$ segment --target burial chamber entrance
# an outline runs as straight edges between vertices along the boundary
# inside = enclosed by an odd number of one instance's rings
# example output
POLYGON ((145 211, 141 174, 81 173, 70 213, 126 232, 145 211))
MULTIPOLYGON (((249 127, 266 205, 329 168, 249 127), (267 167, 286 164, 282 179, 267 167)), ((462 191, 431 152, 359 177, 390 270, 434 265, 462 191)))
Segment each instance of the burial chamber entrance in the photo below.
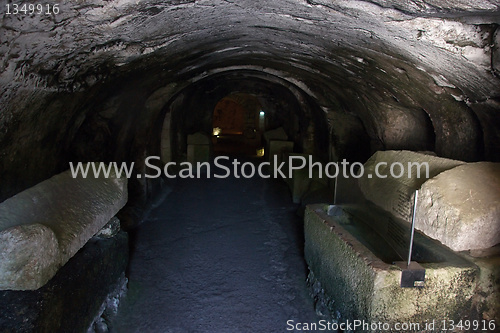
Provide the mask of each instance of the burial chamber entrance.
POLYGON ((238 153, 253 156, 263 155, 262 139, 262 135, 265 130, 265 112, 256 97, 246 94, 232 94, 221 99, 215 107, 212 120, 213 126, 212 138, 213 150, 215 155, 232 154, 238 153))
POLYGON ((171 161, 208 162, 216 155, 243 155, 263 158, 271 148, 271 155, 284 150, 317 154, 323 157, 327 155, 325 140, 328 136, 325 114, 314 99, 297 86, 276 76, 253 70, 231 70, 209 76, 191 84, 175 94, 162 110, 163 117, 161 135, 162 160, 166 162, 171 161), (195 150, 200 153, 195 157, 195 150))

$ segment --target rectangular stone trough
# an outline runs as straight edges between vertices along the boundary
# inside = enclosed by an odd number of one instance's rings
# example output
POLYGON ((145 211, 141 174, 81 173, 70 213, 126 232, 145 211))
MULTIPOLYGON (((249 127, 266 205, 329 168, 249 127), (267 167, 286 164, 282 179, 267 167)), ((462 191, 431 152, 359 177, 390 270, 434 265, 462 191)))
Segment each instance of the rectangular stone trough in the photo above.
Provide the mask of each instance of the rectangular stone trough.
MULTIPOLYGON (((419 323, 423 332, 426 324, 434 323, 436 331, 444 320, 455 320, 466 319, 470 312, 479 272, 477 266, 435 241, 419 233, 415 235, 414 259, 426 269, 424 287, 408 288, 400 288, 401 270, 393 262, 403 260, 386 238, 375 232, 370 223, 370 219, 384 219, 373 212, 361 211, 356 207, 342 207, 332 216, 327 213, 328 205, 317 204, 308 206, 305 213, 305 254, 306 260, 316 280, 320 282, 325 293, 332 301, 328 302, 331 313, 337 314, 336 319, 345 320, 364 320, 368 323, 419 323)), ((381 225, 380 220, 375 225, 381 225)))
POLYGON ((127 178, 118 178, 112 173, 109 178, 102 177, 73 178, 70 172, 66 171, 40 183, 0 203, 0 290, 36 290, 49 281, 63 265, 81 249, 127 202, 127 178))

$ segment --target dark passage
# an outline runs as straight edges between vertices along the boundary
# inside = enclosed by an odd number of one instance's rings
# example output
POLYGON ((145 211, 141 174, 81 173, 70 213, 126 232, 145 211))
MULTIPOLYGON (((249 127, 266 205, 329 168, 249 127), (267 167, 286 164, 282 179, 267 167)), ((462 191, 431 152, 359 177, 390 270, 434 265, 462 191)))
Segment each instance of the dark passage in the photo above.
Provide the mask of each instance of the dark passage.
POLYGON ((295 213, 297 207, 292 204, 286 186, 279 180, 255 178, 251 179, 203 179, 177 180, 174 190, 166 199, 137 230, 134 248, 130 264, 128 296, 121 303, 119 313, 113 325, 115 332, 286 332, 288 319, 296 322, 318 322, 313 304, 306 287, 306 268, 303 256, 302 220, 295 213))

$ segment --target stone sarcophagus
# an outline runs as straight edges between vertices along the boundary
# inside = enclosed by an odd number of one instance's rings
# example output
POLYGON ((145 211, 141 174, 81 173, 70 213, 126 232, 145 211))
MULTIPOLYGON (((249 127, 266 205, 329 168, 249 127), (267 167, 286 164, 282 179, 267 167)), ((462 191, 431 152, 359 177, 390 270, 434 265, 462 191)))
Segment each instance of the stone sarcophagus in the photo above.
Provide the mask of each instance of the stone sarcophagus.
POLYGON ((92 237, 127 203, 127 178, 117 178, 113 171, 108 178, 102 177, 73 178, 69 170, 40 183, 0 203, 0 290, 37 290, 53 277, 60 267, 64 265, 92 237))

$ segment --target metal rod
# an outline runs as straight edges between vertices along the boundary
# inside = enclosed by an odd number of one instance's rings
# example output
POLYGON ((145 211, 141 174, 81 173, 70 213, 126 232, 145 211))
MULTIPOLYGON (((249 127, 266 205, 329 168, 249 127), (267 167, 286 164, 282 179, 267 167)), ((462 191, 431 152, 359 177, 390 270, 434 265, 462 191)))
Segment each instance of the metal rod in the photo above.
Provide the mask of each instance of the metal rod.
POLYGON ((417 204, 418 196, 418 190, 416 190, 415 193, 414 198, 413 209, 411 225, 411 234, 409 248, 409 249, 408 259, 407 264, 409 268, 410 264, 412 256, 412 250, 414 238, 415 220, 417 204))
POLYGON ((336 205, 337 193, 337 184, 338 174, 336 178, 335 176, 334 189, 334 193, 333 204, 336 205))

